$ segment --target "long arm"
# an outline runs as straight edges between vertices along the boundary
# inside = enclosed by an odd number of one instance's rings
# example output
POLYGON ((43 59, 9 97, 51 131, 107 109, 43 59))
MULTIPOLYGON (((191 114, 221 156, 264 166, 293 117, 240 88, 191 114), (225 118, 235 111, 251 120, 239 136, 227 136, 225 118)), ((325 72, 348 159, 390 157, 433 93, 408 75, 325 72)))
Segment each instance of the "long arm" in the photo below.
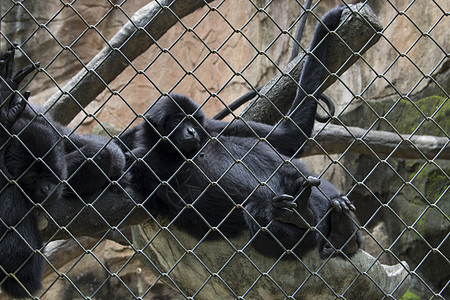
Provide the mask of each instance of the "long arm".
POLYGON ((299 87, 291 108, 287 114, 291 120, 287 119, 283 120, 277 129, 268 136, 268 140, 283 154, 296 157, 300 155, 302 146, 311 135, 316 114, 318 98, 322 92, 321 85, 322 85, 325 71, 324 67, 327 56, 327 50, 329 42, 329 31, 333 31, 338 27, 344 6, 340 6, 329 11, 322 19, 316 27, 314 36, 310 47, 312 54, 308 55, 299 82, 299 87))
POLYGON ((299 81, 299 87, 291 108, 287 114, 291 117, 304 133, 309 137, 312 131, 317 107, 317 102, 321 93, 321 86, 323 82, 324 74, 324 67, 326 63, 328 43, 329 39, 328 35, 330 31, 336 30, 340 22, 342 12, 345 6, 340 6, 329 11, 322 19, 317 26, 315 32, 311 45, 312 54, 306 58, 305 65, 299 81))
POLYGON ((329 37, 329 31, 333 31, 338 27, 344 6, 340 6, 329 11, 318 24, 310 47, 313 53, 306 58, 305 65, 300 78, 299 87, 292 106, 287 115, 292 120, 286 119, 277 124, 275 128, 272 126, 264 124, 239 120, 233 120, 231 123, 217 120, 208 120, 206 125, 209 132, 213 135, 220 133, 224 135, 255 136, 255 134, 260 137, 265 138, 281 153, 285 155, 298 157, 301 153, 300 149, 311 134, 314 124, 318 98, 322 91, 321 87, 325 72, 324 67, 327 56, 327 52, 329 37))
POLYGON ((69 185, 81 196, 86 196, 95 197, 97 193, 101 193, 103 188, 111 181, 119 178, 123 174, 123 170, 125 166, 125 156, 119 146, 114 142, 105 137, 93 135, 79 135, 74 133, 69 136, 70 141, 65 141, 66 159, 68 166, 69 185))
MULTIPOLYGON (((12 177, 6 165, 5 156, 5 151, 11 151, 7 145, 11 129, 26 106, 26 102, 21 95, 14 93, 25 76, 34 71, 34 66, 23 67, 13 78, 12 74, 14 57, 14 47, 0 55, 0 209, 0 285, 2 290, 15 297, 26 297, 40 289, 43 266, 43 257, 34 251, 41 248, 41 243, 33 215, 29 211, 28 199, 16 184, 8 182, 12 177)), ((30 96, 28 92, 23 95, 26 100, 30 96)))

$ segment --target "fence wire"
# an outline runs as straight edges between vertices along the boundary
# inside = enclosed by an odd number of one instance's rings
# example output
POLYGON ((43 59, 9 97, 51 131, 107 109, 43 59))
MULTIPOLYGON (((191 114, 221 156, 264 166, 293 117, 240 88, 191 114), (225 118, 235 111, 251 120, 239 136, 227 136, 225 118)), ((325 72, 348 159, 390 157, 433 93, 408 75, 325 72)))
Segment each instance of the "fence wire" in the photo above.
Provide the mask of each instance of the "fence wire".
POLYGON ((0 174, 0 299, 27 298, 44 299, 402 299, 447 299, 450 293, 449 198, 449 40, 448 25, 449 5, 444 1, 313 1, 310 7, 298 0, 134 1, 23 1, 5 0, 1 2, 0 117, 0 174), (318 103, 320 116, 311 135, 288 111, 299 85, 300 73, 307 57, 318 58, 320 46, 309 48, 317 23, 324 24, 323 15, 339 4, 350 13, 342 15, 339 26, 325 35, 330 42, 326 61, 321 61, 325 74, 314 91, 304 91, 318 103), (176 138, 187 124, 201 136, 201 145, 189 154, 176 138), (174 94, 187 95, 197 103, 189 109, 174 94), (11 74, 31 64, 24 82, 11 74), (305 16, 307 20, 302 39, 295 32, 305 16), (317 245, 331 248, 331 255, 318 255, 317 245), (294 46, 305 52, 292 59, 289 54, 294 46), (283 135, 287 121, 296 135, 283 135), (315 181, 309 175, 321 180, 319 187, 304 185, 315 181), (245 94, 246 104, 232 103, 245 94), (225 121, 212 119, 220 110, 225 121), (363 249, 354 249, 359 235, 363 249), (290 245, 285 240, 302 232, 290 245), (307 138, 297 145, 297 135, 307 138), (260 195, 270 195, 270 199, 259 199, 260 195), (282 194, 282 203, 274 199, 282 194))

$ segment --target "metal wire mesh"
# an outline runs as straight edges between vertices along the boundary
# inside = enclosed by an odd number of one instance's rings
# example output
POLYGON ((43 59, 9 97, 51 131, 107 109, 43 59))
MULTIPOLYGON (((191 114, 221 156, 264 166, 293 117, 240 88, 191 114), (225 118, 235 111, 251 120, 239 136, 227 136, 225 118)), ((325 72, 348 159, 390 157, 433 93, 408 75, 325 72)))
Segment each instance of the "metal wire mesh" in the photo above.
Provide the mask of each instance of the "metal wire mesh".
MULTIPOLYGON (((275 123, 272 133, 281 125, 276 119, 290 119, 285 114, 287 104, 279 100, 279 87, 292 95, 297 87, 298 74, 287 67, 293 42, 310 55, 308 47, 315 25, 328 10, 337 5, 349 7, 357 1, 315 1, 309 10, 304 41, 295 41, 294 32, 304 11, 303 1, 162 1, 55 1, 44 2, 4 0, 1 4, 0 47, 3 52, 16 42, 16 67, 40 61, 40 68, 20 86, 20 92, 31 90, 31 103, 44 105, 20 132, 12 133, 2 124, 8 135, 0 149, 3 161, 12 140, 16 140, 32 158, 32 163, 13 179, 2 165, 1 174, 7 181, 0 192, 0 210, 15 209, 6 205, 7 189, 12 185, 17 187, 26 200, 26 211, 14 225, 1 218, 0 246, 14 232, 31 250, 30 256, 12 273, 0 265, 0 284, 5 285, 7 278, 17 278, 34 254, 45 260, 43 287, 33 295, 38 299, 95 299, 220 298, 261 299, 268 295, 291 299, 309 299, 325 294, 331 299, 355 299, 362 286, 374 286, 382 299, 445 299, 449 294, 450 271, 449 250, 449 146, 448 5, 445 1, 364 1, 348 20, 358 15, 374 34, 356 50, 341 33, 331 32, 342 48, 328 56, 340 56, 341 65, 327 67, 328 75, 323 85, 336 102, 337 112, 307 140, 304 161, 320 179, 328 179, 356 204, 356 219, 351 219, 362 234, 366 251, 373 257, 363 265, 340 249, 335 249, 342 257, 306 258, 288 249, 268 230, 269 224, 258 224, 259 232, 267 232, 284 251, 279 257, 264 258, 252 249, 257 235, 234 238, 223 232, 223 227, 236 211, 241 211, 254 222, 259 223, 245 208, 259 188, 273 190, 270 182, 286 163, 296 168, 294 157, 286 157, 277 152, 280 163, 266 180, 260 180, 246 160, 267 138, 254 132, 243 157, 236 157, 217 136, 207 133, 207 141, 196 155, 187 158, 174 173, 162 180, 149 162, 158 144, 171 139, 160 132, 158 142, 140 157, 120 139, 139 122, 149 122, 145 116, 163 96, 178 93, 189 95, 210 117, 248 91, 255 91, 255 100, 244 109, 232 112, 228 119, 248 125, 248 119, 275 123), (204 188, 216 188, 233 207, 218 224, 212 224, 196 205, 207 189, 190 194, 180 193, 174 182, 186 167, 196 168, 207 177, 195 160, 212 144, 218 145, 234 163, 204 188), (63 199, 37 201, 24 181, 32 168, 42 163, 58 181, 55 190, 65 189, 63 199), (239 165, 256 183, 253 190, 240 203, 219 181, 239 165), (56 132, 55 141, 44 154, 37 154, 23 133, 33 129, 35 119, 42 119, 56 132), (68 176, 59 175, 47 161, 63 144, 84 159, 68 176), (124 183, 135 165, 142 165, 158 179, 153 192, 143 196, 124 183), (112 177, 101 162, 102 155, 116 143, 124 147, 129 163, 119 176, 112 177), (106 182, 98 193, 83 195, 73 183, 81 172, 92 165, 106 182), (164 190, 181 209, 173 219, 148 209, 147 203, 164 190), (208 225, 208 231, 192 238, 190 230, 177 227, 183 213, 189 212, 208 225), (93 155, 88 155, 78 142, 79 134, 101 133, 106 137, 93 155), (32 217, 36 219, 44 244, 37 248, 28 241, 21 228, 32 217), (379 279, 381 264, 400 266, 398 272, 408 274, 389 287, 379 279), (363 8, 371 6, 383 25, 380 31, 364 18, 363 8), (332 279, 338 260, 343 261, 350 279, 332 279), (292 284, 283 280, 298 268, 306 275, 292 284), (63 132, 55 121, 69 126, 63 132), (254 108, 266 104, 262 114, 254 108), (333 125, 344 129, 344 133, 335 131, 333 125), (285 78, 294 88, 282 83, 285 78)), ((327 238, 317 227, 331 217, 329 211, 307 230, 327 238)), ((305 60, 301 53, 295 65, 305 60)), ((9 297, 0 291, 0 299, 9 297)))

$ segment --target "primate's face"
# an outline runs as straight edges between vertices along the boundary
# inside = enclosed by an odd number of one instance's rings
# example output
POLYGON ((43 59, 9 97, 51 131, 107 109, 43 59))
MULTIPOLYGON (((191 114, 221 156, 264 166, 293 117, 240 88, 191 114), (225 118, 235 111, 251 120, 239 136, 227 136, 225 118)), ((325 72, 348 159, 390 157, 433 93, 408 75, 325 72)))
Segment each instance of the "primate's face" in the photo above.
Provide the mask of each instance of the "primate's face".
POLYGON ((47 201, 51 200, 56 199, 61 196, 62 192, 62 184, 60 184, 60 180, 57 175, 53 171, 51 167, 42 162, 36 162, 28 169, 27 169, 23 176, 18 180, 18 184, 24 189, 26 193, 31 199, 34 202, 40 203, 47 199, 47 201))
POLYGON ((63 188, 61 181, 67 177, 63 151, 62 147, 58 143, 52 149, 49 144, 44 147, 40 144, 34 144, 22 137, 22 143, 17 140, 12 140, 8 146, 8 150, 5 157, 6 163, 6 167, 12 179, 17 180, 17 183, 21 188, 33 202, 40 203, 46 200, 55 199, 62 196, 63 188))
POLYGON ((177 114, 169 117, 165 123, 164 132, 182 153, 187 154, 194 153, 200 148, 201 144, 201 129, 200 125, 197 120, 193 119, 191 115, 186 116, 183 114, 177 114))
POLYGON ((150 109, 146 115, 146 118, 162 137, 162 141, 161 145, 167 153, 181 152, 188 157, 192 157, 201 147, 207 134, 204 129, 205 119, 204 113, 201 110, 193 101, 186 97, 178 95, 172 95, 172 97, 167 96, 160 99, 150 109))

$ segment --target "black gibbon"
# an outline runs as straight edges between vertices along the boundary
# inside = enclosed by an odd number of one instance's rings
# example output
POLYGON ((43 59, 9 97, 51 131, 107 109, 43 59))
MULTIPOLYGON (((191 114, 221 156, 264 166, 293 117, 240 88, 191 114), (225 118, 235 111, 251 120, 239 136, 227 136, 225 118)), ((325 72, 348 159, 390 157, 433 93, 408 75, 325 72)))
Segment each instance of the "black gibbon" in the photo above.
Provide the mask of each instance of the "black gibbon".
POLYGON ((145 115, 145 120, 122 135, 125 150, 130 150, 128 163, 132 175, 131 186, 146 198, 146 206, 151 213, 162 213, 172 219, 178 227, 187 229, 191 233, 205 233, 214 226, 225 234, 232 234, 240 231, 247 225, 252 234, 257 234, 254 243, 257 249, 270 255, 282 253, 283 249, 271 236, 260 229, 265 226, 287 248, 300 255, 311 248, 318 247, 321 257, 331 255, 335 248, 340 248, 349 240, 344 250, 349 255, 360 246, 360 240, 356 232, 357 228, 346 212, 356 210, 352 203, 328 182, 314 178, 302 163, 290 161, 279 153, 290 156, 299 156, 301 147, 312 131, 317 105, 315 97, 319 94, 324 71, 322 64, 316 60, 325 61, 329 30, 334 30, 338 27, 343 7, 338 7, 327 13, 317 27, 312 42, 313 56, 308 56, 293 105, 288 113, 293 121, 283 120, 276 128, 264 124, 234 120, 229 123, 207 118, 198 106, 188 97, 176 94, 165 96, 158 100, 145 115), (309 231, 310 226, 316 226, 319 232, 309 231), (266 137, 263 141, 256 136, 266 137))
POLYGON ((120 147, 106 138, 100 136, 80 135, 44 116, 44 108, 37 106, 31 106, 27 101, 30 92, 25 92, 23 98, 17 90, 23 79, 36 68, 32 65, 23 68, 13 77, 14 47, 1 55, 0 67, 0 184, 0 285, 2 290, 15 297, 25 297, 33 294, 41 288, 42 271, 44 264, 41 241, 34 216, 36 204, 56 201, 62 197, 77 198, 87 202, 94 200, 109 182, 121 176, 125 165, 125 157, 120 147))

